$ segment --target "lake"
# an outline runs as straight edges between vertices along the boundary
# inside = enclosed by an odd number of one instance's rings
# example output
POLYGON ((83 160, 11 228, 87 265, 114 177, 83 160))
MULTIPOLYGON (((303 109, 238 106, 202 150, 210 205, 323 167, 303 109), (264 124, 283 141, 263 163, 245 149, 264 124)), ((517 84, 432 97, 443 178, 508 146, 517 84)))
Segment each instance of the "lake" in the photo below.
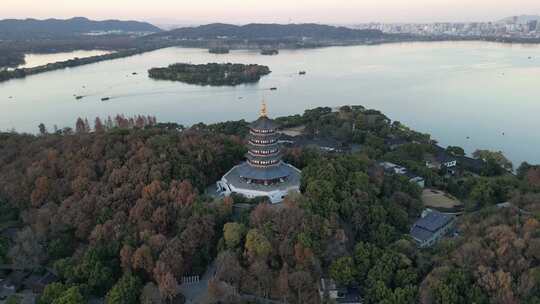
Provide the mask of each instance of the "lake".
POLYGON ((304 50, 282 50, 278 56, 262 56, 253 51, 236 51, 223 55, 210 54, 204 49, 168 48, 127 58, 41 74, 0 84, 0 130, 14 129, 18 131, 37 132, 37 126, 41 121, 50 129, 54 126, 73 126, 77 117, 86 117, 90 120, 120 113, 128 115, 142 114, 155 115, 160 122, 172 121, 188 125, 199 122, 209 123, 227 120, 256 119, 262 98, 267 99, 270 115, 277 116, 300 113, 307 108, 356 104, 380 110, 394 120, 398 120, 416 130, 429 133, 443 145, 460 145, 469 153, 478 148, 503 151, 517 166, 522 160, 540 164, 540 45, 516 45, 480 42, 428 42, 327 48, 304 50), (204 87, 166 81, 155 81, 148 78, 147 70, 152 67, 165 66, 178 62, 204 63, 213 62, 254 63, 268 65, 273 72, 256 84, 233 87, 204 87), (307 76, 297 75, 300 70, 306 70, 307 76), (101 102, 102 97, 112 97, 108 102, 101 102), (86 96, 81 100, 75 100, 74 95, 86 96), (277 87, 278 91, 270 91, 269 87, 277 87))
POLYGON ((69 60, 76 58, 82 58, 102 55, 111 53, 110 51, 94 50, 77 50, 79 51, 66 52, 47 54, 36 54, 30 53, 25 55, 25 64, 19 66, 16 68, 30 68, 56 62, 69 60))

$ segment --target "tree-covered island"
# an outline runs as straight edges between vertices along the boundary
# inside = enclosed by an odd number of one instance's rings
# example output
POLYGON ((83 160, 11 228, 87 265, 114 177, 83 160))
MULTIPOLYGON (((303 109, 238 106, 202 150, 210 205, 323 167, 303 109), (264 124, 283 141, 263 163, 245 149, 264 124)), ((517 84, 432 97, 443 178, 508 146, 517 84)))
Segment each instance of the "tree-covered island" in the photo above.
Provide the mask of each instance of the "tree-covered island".
POLYGON ((153 68, 149 70, 149 77, 153 79, 164 80, 178 81, 190 84, 217 86, 235 86, 241 84, 258 82, 262 76, 267 75, 271 72, 269 67, 255 64, 237 64, 227 63, 223 64, 213 63, 194 65, 196 64, 177 63, 164 68, 153 68))

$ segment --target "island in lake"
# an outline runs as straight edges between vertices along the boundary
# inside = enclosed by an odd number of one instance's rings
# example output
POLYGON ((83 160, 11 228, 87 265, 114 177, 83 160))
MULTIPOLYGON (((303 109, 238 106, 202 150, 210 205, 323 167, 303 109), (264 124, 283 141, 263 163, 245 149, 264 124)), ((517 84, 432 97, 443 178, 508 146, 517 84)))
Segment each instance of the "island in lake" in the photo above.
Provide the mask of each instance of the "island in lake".
POLYGON ((262 76, 267 75, 271 72, 268 66, 253 64, 248 65, 227 63, 223 64, 213 63, 194 65, 195 64, 177 63, 164 68, 153 68, 148 71, 150 79, 178 81, 190 84, 217 86, 235 86, 241 84, 258 82, 262 76))
POLYGON ((227 47, 214 47, 209 49, 209 53, 214 54, 228 54, 230 51, 231 50, 227 47))
POLYGON ((270 56, 279 54, 279 51, 276 49, 262 49, 261 51, 261 55, 270 55, 270 56))

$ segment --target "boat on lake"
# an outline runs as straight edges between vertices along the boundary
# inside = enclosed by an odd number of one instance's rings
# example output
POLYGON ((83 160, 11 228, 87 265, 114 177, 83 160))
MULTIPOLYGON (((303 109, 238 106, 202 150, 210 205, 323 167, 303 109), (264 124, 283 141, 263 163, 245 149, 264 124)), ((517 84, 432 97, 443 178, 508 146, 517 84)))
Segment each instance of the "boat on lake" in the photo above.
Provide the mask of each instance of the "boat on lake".
POLYGON ((272 91, 276 91, 277 89, 277 87, 271 87, 270 90, 272 91))
POLYGON ((261 55, 275 55, 279 54, 279 51, 276 49, 264 49, 262 50, 261 51, 261 55))
POLYGON ((100 99, 102 100, 100 101, 106 101, 110 100, 110 97, 105 97, 100 99))
POLYGON ((230 49, 226 47, 214 47, 209 49, 209 53, 214 54, 228 54, 230 51, 230 49))
POLYGON ((85 96, 81 96, 79 95, 74 97, 76 98, 74 99, 79 100, 81 99, 85 96))
POLYGON ((306 75, 306 71, 301 71, 300 70, 299 75, 306 75))

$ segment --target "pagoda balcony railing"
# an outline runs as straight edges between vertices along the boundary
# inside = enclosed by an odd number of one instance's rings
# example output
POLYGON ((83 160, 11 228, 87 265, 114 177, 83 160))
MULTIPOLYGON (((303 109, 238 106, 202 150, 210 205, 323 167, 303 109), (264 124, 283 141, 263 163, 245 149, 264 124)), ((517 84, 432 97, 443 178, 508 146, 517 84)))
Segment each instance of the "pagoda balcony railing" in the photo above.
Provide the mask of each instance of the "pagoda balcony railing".
POLYGON ((250 134, 255 135, 271 135, 276 133, 276 131, 274 130, 264 130, 250 129, 250 134))
POLYGON ((279 149, 275 149, 269 153, 261 153, 256 151, 250 150, 249 149, 248 153, 253 156, 257 156, 268 157, 277 155, 281 152, 280 151, 279 149))
POLYGON ((248 160, 248 163, 253 166, 255 167, 262 168, 267 168, 279 165, 281 162, 281 160, 265 161, 258 161, 248 160))
POLYGON ((252 139, 249 140, 249 141, 252 145, 259 146, 265 146, 277 143, 278 141, 277 139, 271 140, 263 140, 255 141, 252 139))

